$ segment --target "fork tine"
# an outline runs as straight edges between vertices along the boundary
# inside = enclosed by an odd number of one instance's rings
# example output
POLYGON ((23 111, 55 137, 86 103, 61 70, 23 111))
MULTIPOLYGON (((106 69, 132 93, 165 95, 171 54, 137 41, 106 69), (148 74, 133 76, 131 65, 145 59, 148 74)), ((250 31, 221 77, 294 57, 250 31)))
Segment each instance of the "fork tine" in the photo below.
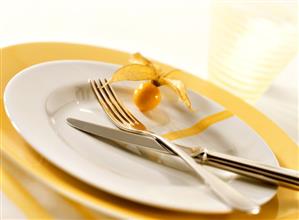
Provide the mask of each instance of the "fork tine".
POLYGON ((141 123, 138 119, 134 117, 128 109, 124 106, 115 93, 113 89, 108 82, 106 78, 105 81, 106 85, 112 96, 117 104, 121 109, 126 116, 130 119, 132 123, 141 123))
POLYGON ((122 114, 120 114, 117 110, 114 105, 109 98, 106 90, 105 89, 105 85, 100 79, 96 82, 98 86, 97 87, 98 92, 100 93, 102 98, 103 98, 103 101, 108 107, 107 111, 108 109, 111 115, 112 113, 121 124, 129 123, 123 116, 122 118, 122 114))
POLYGON ((108 94, 109 93, 111 100, 113 100, 113 102, 117 107, 122 114, 126 119, 130 121, 131 124, 135 124, 136 122, 136 120, 132 117, 131 116, 128 112, 128 111, 121 102, 115 93, 113 89, 108 82, 108 80, 106 79, 104 79, 107 90, 108 94))
POLYGON ((118 118, 120 118, 122 123, 126 123, 130 124, 131 122, 129 118, 124 114, 123 113, 120 107, 116 103, 115 99, 111 96, 111 94, 107 88, 107 83, 106 81, 102 82, 99 78, 100 87, 99 91, 103 93, 104 101, 110 106, 110 110, 115 114, 116 114, 118 118))
POLYGON ((122 123, 121 119, 118 118, 115 114, 110 108, 110 107, 104 100, 103 94, 100 92, 98 88, 100 87, 96 81, 94 80, 90 80, 90 84, 93 91, 99 103, 102 107, 103 109, 112 121, 119 127, 122 123))

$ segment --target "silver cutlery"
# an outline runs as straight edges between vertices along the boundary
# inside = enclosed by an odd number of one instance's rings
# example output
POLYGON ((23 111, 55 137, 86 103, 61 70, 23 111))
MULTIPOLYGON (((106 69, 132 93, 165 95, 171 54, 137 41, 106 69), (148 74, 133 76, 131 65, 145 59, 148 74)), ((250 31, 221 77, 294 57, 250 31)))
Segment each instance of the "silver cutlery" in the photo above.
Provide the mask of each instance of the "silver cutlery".
MULTIPOLYGON (((181 145, 177 145, 191 156, 199 163, 212 166, 253 178, 294 189, 299 190, 299 172, 294 170, 271 166, 259 163, 251 160, 216 152, 211 151, 199 146, 190 148, 181 145)), ((123 143, 136 145, 154 150, 160 153, 174 154, 172 152, 168 151, 152 138, 147 137, 143 135, 131 133, 84 121, 73 118, 67 118, 68 124, 82 131, 108 139, 123 143)))
POLYGON ((252 214, 257 214, 260 210, 260 206, 250 199, 246 197, 218 177, 208 171, 201 165, 197 163, 192 157, 179 147, 162 137, 146 129, 145 125, 143 124, 131 114, 127 108, 120 102, 112 88, 106 79, 102 81, 100 80, 97 81, 93 80, 90 81, 91 87, 99 103, 110 120, 121 130, 134 134, 142 135, 154 139, 164 148, 170 152, 178 156, 193 170, 195 175, 203 180, 204 182, 221 200, 234 209, 252 214))

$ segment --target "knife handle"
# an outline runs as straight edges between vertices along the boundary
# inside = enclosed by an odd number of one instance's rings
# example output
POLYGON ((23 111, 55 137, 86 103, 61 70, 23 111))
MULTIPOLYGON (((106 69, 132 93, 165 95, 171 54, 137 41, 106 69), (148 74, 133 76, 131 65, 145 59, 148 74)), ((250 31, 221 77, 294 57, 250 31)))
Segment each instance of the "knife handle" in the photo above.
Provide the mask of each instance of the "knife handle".
POLYGON ((224 154, 216 152, 210 152, 206 150, 202 150, 200 153, 195 156, 195 160, 200 163, 208 165, 236 173, 246 176, 255 178, 266 181, 272 183, 276 185, 280 185, 297 190, 299 190, 299 172, 295 170, 271 166, 262 164, 257 162, 242 158, 224 154))

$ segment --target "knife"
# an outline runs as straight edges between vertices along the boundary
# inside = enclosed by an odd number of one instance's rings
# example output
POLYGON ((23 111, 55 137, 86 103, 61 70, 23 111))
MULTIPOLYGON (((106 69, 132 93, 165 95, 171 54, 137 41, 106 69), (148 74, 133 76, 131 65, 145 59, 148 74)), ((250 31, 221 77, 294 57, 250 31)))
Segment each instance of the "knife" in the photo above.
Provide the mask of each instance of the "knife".
MULTIPOLYGON (((246 159, 221 153, 209 151, 205 148, 199 146, 190 148, 185 146, 179 145, 182 149, 195 159, 199 163, 212 166, 229 171, 245 176, 250 177, 271 183, 272 184, 279 185, 294 189, 299 191, 299 171, 267 165, 261 163, 246 159)), ((77 129, 93 135, 119 142, 127 144, 134 144, 160 153, 169 154, 173 154, 165 149, 157 142, 153 139, 138 134, 134 134, 100 125, 72 118, 67 118, 67 123, 71 126, 77 129)))

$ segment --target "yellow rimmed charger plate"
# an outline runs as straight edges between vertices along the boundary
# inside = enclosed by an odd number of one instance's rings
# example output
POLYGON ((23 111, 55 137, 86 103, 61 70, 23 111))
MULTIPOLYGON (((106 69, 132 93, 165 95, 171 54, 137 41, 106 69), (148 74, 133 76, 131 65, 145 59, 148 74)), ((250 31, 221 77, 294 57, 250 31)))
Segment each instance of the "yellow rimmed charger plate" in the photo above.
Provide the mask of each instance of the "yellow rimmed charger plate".
MULTIPOLYGON (((154 208, 125 200, 111 195, 88 185, 74 178, 51 164, 33 150, 16 132, 4 112, 3 99, 3 92, 6 84, 15 74, 21 70, 34 64, 52 60, 70 59, 77 60, 93 60, 119 64, 126 64, 130 54, 113 50, 84 45, 60 43, 30 43, 3 48, 1 51, 1 127, 2 133, 1 152, 24 169, 35 176, 54 189, 75 200, 87 205, 115 215, 123 217, 173 219, 209 219, 213 218, 218 219, 220 215, 204 215, 171 211, 154 208)), ((217 102, 235 114, 244 121, 258 133, 271 148, 276 155, 281 165, 290 168, 298 169, 299 149, 296 144, 292 142, 284 132, 265 116, 244 102, 210 83, 188 74, 181 74, 176 76, 185 82, 187 86, 194 91, 204 95, 217 102)), ((278 193, 270 202, 263 206, 262 211, 258 216, 250 217, 240 213, 235 213, 221 216, 221 218, 230 219, 264 219, 295 218, 299 216, 298 207, 299 197, 298 193, 287 189, 279 188, 278 193)))

